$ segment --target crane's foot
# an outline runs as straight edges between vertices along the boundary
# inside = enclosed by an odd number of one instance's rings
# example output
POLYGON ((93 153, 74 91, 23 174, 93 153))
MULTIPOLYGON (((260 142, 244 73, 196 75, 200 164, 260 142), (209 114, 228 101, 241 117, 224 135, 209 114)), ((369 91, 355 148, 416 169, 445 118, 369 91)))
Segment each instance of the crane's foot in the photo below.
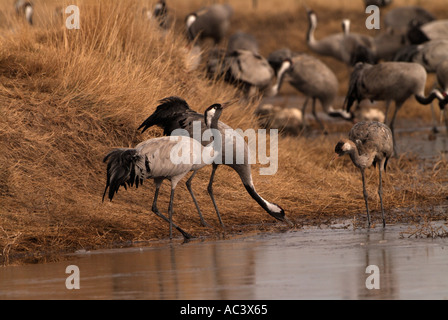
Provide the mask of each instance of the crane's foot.
POLYGON ((201 225, 204 227, 211 228, 213 227, 209 224, 203 219, 201 221, 201 225))
POLYGON ((184 243, 186 243, 190 241, 193 237, 193 236, 188 233, 184 231, 183 230, 182 234, 184 238, 184 243))

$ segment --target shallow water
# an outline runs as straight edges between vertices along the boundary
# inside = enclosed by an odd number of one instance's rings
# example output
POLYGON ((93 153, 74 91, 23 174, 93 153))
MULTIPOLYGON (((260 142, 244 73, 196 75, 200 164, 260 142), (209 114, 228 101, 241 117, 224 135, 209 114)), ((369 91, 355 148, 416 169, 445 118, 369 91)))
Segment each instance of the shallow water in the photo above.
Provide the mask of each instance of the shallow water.
POLYGON ((448 299, 448 238, 418 239, 400 236, 401 232, 408 230, 408 226, 388 226, 385 230, 378 228, 370 230, 326 229, 301 230, 270 234, 261 234, 223 240, 205 241, 196 240, 184 245, 177 241, 157 243, 149 247, 109 250, 83 253, 63 262, 0 268, 0 299, 221 299, 448 299), (79 289, 67 290, 66 279, 73 274, 65 274, 68 265, 76 265, 79 269, 79 289), (366 289, 366 281, 368 276, 378 276, 374 283, 379 285, 379 289, 366 289), (369 265, 378 266, 377 272, 371 275, 365 271, 369 265))

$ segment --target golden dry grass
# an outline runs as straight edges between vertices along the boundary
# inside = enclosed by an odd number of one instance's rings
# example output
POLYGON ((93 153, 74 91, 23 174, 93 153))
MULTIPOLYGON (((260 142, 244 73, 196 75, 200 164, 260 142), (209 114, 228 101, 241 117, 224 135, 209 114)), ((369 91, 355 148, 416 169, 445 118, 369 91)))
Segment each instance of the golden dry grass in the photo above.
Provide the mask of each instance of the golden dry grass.
MULTIPOLYGON (((82 17, 80 30, 66 30, 52 14, 57 1, 36 0, 36 24, 32 28, 11 17, 12 5, 0 3, 0 17, 7 17, 0 26, 0 260, 4 263, 19 261, 40 261, 57 258, 59 253, 85 248, 112 247, 168 237, 168 226, 150 212, 154 188, 149 181, 137 190, 120 191, 112 203, 100 201, 105 183, 105 166, 101 161, 110 148, 134 145, 145 139, 161 135, 160 130, 154 129, 142 135, 135 129, 154 110, 159 99, 173 95, 184 97, 195 110, 202 111, 210 104, 231 99, 238 94, 236 89, 219 81, 213 83, 206 79, 202 70, 188 72, 183 62, 185 43, 183 35, 179 33, 185 15, 206 1, 170 1, 177 22, 174 30, 164 35, 154 26, 146 22, 140 14, 142 5, 150 6, 153 1, 100 1, 78 0, 82 17)), ((279 142, 279 172, 273 176, 259 176, 257 166, 253 167, 254 182, 263 197, 282 206, 298 226, 327 223, 336 218, 365 218, 360 175, 348 158, 329 166, 337 136, 311 138, 284 137, 279 142)), ((406 153, 391 161, 389 170, 384 179, 384 200, 388 213, 390 208, 428 208, 426 213, 432 214, 430 207, 446 203, 448 162, 442 157, 428 166, 413 154, 406 153)), ((303 41, 306 28, 305 15, 299 1, 261 1, 256 14, 250 8, 250 1, 233 1, 235 15, 232 30, 252 31, 261 42, 262 54, 287 46, 294 50, 308 51, 303 41)), ((269 229, 273 220, 246 193, 236 174, 228 168, 220 167, 217 172, 214 190, 228 232, 269 229)), ((318 35, 338 31, 341 15, 347 15, 359 25, 363 18, 362 7, 347 1, 336 2, 330 7, 322 1, 307 1, 327 23, 320 26, 318 35)), ((175 204, 175 221, 194 236, 213 236, 223 232, 220 228, 204 228, 200 226, 196 210, 183 183, 177 189, 175 204)), ((217 227, 218 223, 206 189, 211 168, 205 168, 196 176, 194 188, 207 221, 217 227)), ((254 111, 256 102, 247 106, 235 105, 223 114, 222 120, 234 127, 245 129, 257 126, 251 112, 240 113, 241 108, 254 111)), ((378 221, 377 172, 370 170, 368 174, 368 187, 374 219, 378 221)), ((348 74, 346 67, 332 60, 323 59, 333 68, 341 82, 341 95, 345 91, 348 74)), ((429 112, 410 102, 405 116, 430 119, 429 112)), ((167 182, 162 189, 159 205, 161 209, 168 206, 169 189, 167 182)), ((438 15, 448 11, 440 0, 429 6, 438 15)), ((389 213, 388 222, 399 221, 407 216, 389 213)))

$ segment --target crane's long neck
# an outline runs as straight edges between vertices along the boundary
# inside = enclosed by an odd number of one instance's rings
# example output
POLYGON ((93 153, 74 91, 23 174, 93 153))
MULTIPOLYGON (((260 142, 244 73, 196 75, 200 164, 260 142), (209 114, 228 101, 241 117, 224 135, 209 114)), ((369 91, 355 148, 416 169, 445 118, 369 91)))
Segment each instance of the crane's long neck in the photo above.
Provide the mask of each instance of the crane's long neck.
POLYGON ((223 138, 218 128, 218 124, 221 111, 216 111, 214 108, 205 114, 205 121, 207 129, 211 131, 212 142, 205 147, 209 153, 209 154, 213 154, 213 158, 217 157, 221 154, 222 148, 222 140, 223 138))
POLYGON ((277 74, 277 80, 275 84, 272 88, 272 94, 275 95, 278 93, 283 82, 284 75, 286 71, 290 68, 292 64, 291 61, 287 60, 285 60, 282 64, 277 74))
POLYGON ((345 19, 343 20, 342 21, 342 27, 343 33, 345 36, 349 35, 350 31, 350 21, 351 20, 345 19))
POLYGON ((186 21, 186 25, 187 35, 189 40, 192 41, 194 40, 195 36, 193 33, 192 26, 195 21, 196 21, 197 17, 195 14, 191 14, 187 17, 186 21))
POLYGON ((355 143, 352 143, 352 148, 351 150, 347 152, 355 166, 361 169, 364 169, 372 165, 374 158, 374 154, 372 153, 363 153, 362 150, 359 150, 355 143))
POLYGON ((249 173, 249 179, 244 179, 242 175, 240 175, 240 176, 245 187, 250 196, 266 211, 273 217, 281 221, 285 221, 285 217, 284 212, 280 207, 274 204, 269 202, 260 196, 255 189, 250 172, 249 173))
POLYGON ((317 18, 315 13, 308 13, 309 27, 308 26, 307 37, 307 42, 309 46, 313 46, 316 44, 316 40, 314 34, 317 27, 317 18))
POLYGON ((445 99, 442 93, 436 89, 434 89, 428 97, 425 97, 423 93, 417 94, 415 96, 416 100, 421 104, 425 105, 430 104, 433 100, 437 98, 439 101, 443 101, 445 99))
POLYGON ((33 18, 33 7, 29 4, 27 4, 25 8, 25 15, 26 19, 31 26, 33 23, 32 16, 33 18))

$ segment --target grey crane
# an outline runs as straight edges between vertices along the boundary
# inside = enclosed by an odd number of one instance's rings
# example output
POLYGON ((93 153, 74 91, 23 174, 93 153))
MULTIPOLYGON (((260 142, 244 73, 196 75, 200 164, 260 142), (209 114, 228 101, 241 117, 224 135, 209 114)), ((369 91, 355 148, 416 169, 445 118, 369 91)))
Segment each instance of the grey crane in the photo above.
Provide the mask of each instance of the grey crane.
POLYGON ((400 6, 402 7, 397 7, 387 12, 384 16, 383 22, 387 30, 390 32, 401 34, 407 34, 412 22, 417 25, 421 25, 437 19, 431 12, 420 6, 400 6))
POLYGON ((33 25, 33 16, 34 12, 33 3, 29 1, 23 0, 16 0, 14 4, 15 10, 17 15, 22 16, 24 16, 27 22, 31 25, 33 25))
POLYGON ((255 37, 251 34, 241 31, 237 31, 229 37, 227 48, 227 52, 232 52, 238 50, 245 50, 253 52, 255 54, 259 54, 259 47, 258 42, 255 37))
MULTIPOLYGON (((221 154, 222 159, 213 163, 212 171, 208 187, 208 192, 211 198, 221 226, 224 226, 214 197, 213 188, 213 183, 216 170, 220 164, 226 165, 233 169, 239 176, 246 190, 253 199, 269 214, 276 219, 291 224, 291 222, 285 216, 284 210, 278 205, 270 202, 261 197, 257 192, 253 183, 251 171, 251 165, 248 158, 248 144, 243 140, 243 145, 242 150, 236 146, 235 141, 237 137, 242 137, 232 128, 219 120, 218 127, 222 137, 226 137, 221 154), (237 157, 241 152, 244 155, 242 164, 237 161, 237 157), (227 158, 229 158, 228 153, 233 156, 230 164, 227 158)), ((202 133, 205 129, 204 120, 204 116, 191 109, 185 100, 174 96, 160 100, 161 104, 157 107, 156 111, 143 122, 138 129, 142 129, 142 132, 153 126, 158 126, 164 129, 164 135, 170 135, 175 129, 183 129, 187 131, 190 136, 197 137, 194 134, 194 125, 198 120, 201 124, 202 133)), ((196 203, 194 195, 191 189, 191 184, 194 174, 187 180, 187 186, 194 201, 196 203)))
POLYGON ((222 41, 230 26, 230 20, 233 13, 233 10, 231 6, 227 4, 214 4, 201 9, 188 15, 185 20, 186 22, 187 38, 191 41, 198 37, 201 40, 208 38, 214 39, 213 40, 216 45, 222 41))
MULTIPOLYGON (((328 66, 316 58, 306 54, 296 54, 295 56, 285 59, 282 64, 277 73, 277 81, 273 88, 274 93, 279 91, 284 80, 286 78, 293 87, 305 95, 313 100, 312 105, 312 112, 314 117, 325 133, 325 127, 318 117, 315 108, 316 104, 316 100, 319 100, 324 111, 329 115, 333 117, 340 117, 346 120, 352 120, 353 116, 349 113, 342 110, 335 110, 332 106, 337 96, 339 83, 335 75, 328 66)), ((307 98, 302 108, 302 114, 304 118, 308 100, 307 98)))
POLYGON ((226 54, 223 65, 223 71, 225 75, 225 80, 231 83, 233 83, 242 88, 247 97, 253 97, 259 92, 263 93, 269 91, 274 78, 274 71, 267 60, 267 59, 260 55, 247 50, 235 50, 226 54))
POLYGON ((358 62, 376 63, 377 59, 374 51, 376 50, 374 37, 372 37, 356 33, 350 33, 350 27, 351 23, 349 19, 344 19, 342 22, 342 28, 344 36, 341 41, 341 58, 343 62, 350 66, 354 66, 358 62))
MULTIPOLYGON (((173 137, 161 137, 147 140, 140 143, 134 148, 122 148, 114 149, 106 155, 103 161, 107 163, 107 178, 105 190, 103 196, 103 202, 107 191, 109 189, 108 197, 111 201, 122 185, 124 187, 142 184, 144 179, 153 179, 156 186, 152 210, 156 215, 169 222, 170 240, 172 237, 172 229, 173 225, 186 239, 192 238, 190 235, 172 222, 174 194, 175 189, 179 181, 190 172, 193 171, 193 175, 200 169, 210 163, 204 160, 202 155, 214 152, 214 156, 218 157, 220 151, 215 142, 214 132, 212 132, 214 138, 213 142, 206 146, 202 146, 202 144, 196 140, 189 137, 176 137, 180 139, 173 139, 173 137), (169 207, 169 219, 159 212, 157 205, 157 200, 160 187, 165 179, 171 180, 171 193, 169 207), (180 152, 182 159, 174 159, 172 155, 178 155, 180 152)), ((214 104, 207 108, 204 114, 205 123, 207 128, 216 130, 218 125, 218 120, 223 110, 228 104, 214 104)))
POLYGON ((239 87, 244 93, 246 98, 250 98, 260 94, 269 93, 274 79, 274 71, 270 65, 266 58, 250 50, 237 49, 232 51, 215 48, 210 52, 207 64, 207 70, 208 76, 212 78, 217 76, 222 77, 227 82, 239 87))
POLYGON ((394 148, 392 133, 389 127, 383 123, 372 121, 367 122, 359 122, 353 126, 349 133, 349 139, 343 139, 338 142, 335 147, 335 159, 346 154, 349 155, 354 165, 361 170, 363 189, 363 193, 367 214, 368 224, 369 228, 371 224, 368 202, 368 194, 366 189, 365 174, 365 169, 373 165, 378 164, 379 170, 379 183, 378 194, 380 199, 383 227, 386 227, 382 195, 382 171, 386 169, 388 160, 392 156, 394 148))
POLYGON ((448 58, 448 39, 444 40, 434 40, 426 42, 417 46, 409 46, 405 54, 406 58, 401 59, 397 56, 397 60, 403 60, 409 62, 413 62, 421 64, 425 69, 429 73, 435 73, 439 64, 444 61, 448 58))
POLYGON ((267 59, 274 71, 276 76, 277 76, 279 70, 280 70, 282 65, 284 61, 288 59, 290 60, 294 57, 303 53, 301 53, 296 52, 292 51, 288 48, 281 48, 283 49, 279 49, 272 52, 268 55, 267 59))
POLYGON ((396 33, 382 32, 373 38, 374 44, 374 50, 375 57, 377 61, 393 61, 398 52, 407 46, 406 35, 396 33))
POLYGON ((309 25, 306 39, 308 47, 314 52, 321 55, 332 57, 349 65, 353 64, 352 60, 354 56, 361 56, 360 52, 355 52, 355 50, 363 50, 365 55, 368 56, 369 51, 371 51, 373 46, 373 38, 362 35, 350 33, 350 20, 344 19, 342 23, 343 32, 330 35, 320 40, 316 40, 314 34, 318 24, 317 15, 313 10, 307 9, 309 25))
MULTIPOLYGON (((446 40, 432 40, 424 43, 420 45, 413 45, 405 48, 398 53, 395 60, 399 61, 412 62, 417 63, 421 65, 425 68, 426 72, 435 74, 437 71, 440 64, 448 59, 448 39, 446 40)), ((438 132, 433 103, 431 103, 431 107, 433 122, 433 131, 438 132)), ((443 111, 444 110, 443 105, 439 105, 443 111)), ((435 88, 437 84, 435 82, 434 87, 435 88)))
POLYGON ((209 53, 209 57, 207 61, 207 70, 209 77, 213 78, 217 76, 223 76, 224 80, 228 82, 236 85, 241 88, 247 97, 255 96, 259 91, 263 92, 269 88, 274 77, 274 73, 267 60, 258 53, 258 43, 253 35, 239 31, 229 37, 227 49, 217 48, 213 48, 209 53))
POLYGON ((409 30, 407 34, 407 38, 411 44, 421 44, 428 41, 435 40, 439 40, 448 39, 448 20, 447 19, 443 20, 437 20, 426 23, 422 25, 419 25, 413 21, 409 30))
POLYGON ((375 65, 363 63, 358 63, 355 67, 350 77, 349 86, 345 101, 347 111, 350 111, 351 107, 355 101, 359 102, 364 99, 386 101, 386 123, 390 101, 395 101, 395 109, 389 125, 394 142, 394 147, 396 147, 396 142, 394 132, 394 123, 397 113, 407 99, 413 94, 419 103, 425 105, 429 104, 435 99, 443 100, 441 93, 437 90, 432 91, 428 97, 425 97, 425 89, 427 74, 425 70, 420 64, 403 62, 385 62, 375 65))
POLYGON ((313 10, 307 9, 307 13, 308 19, 309 24, 306 38, 308 47, 314 52, 321 55, 328 56, 332 57, 342 62, 341 48, 341 44, 344 37, 344 33, 339 33, 330 35, 320 40, 316 40, 314 34, 317 27, 318 20, 317 19, 317 14, 313 10))

